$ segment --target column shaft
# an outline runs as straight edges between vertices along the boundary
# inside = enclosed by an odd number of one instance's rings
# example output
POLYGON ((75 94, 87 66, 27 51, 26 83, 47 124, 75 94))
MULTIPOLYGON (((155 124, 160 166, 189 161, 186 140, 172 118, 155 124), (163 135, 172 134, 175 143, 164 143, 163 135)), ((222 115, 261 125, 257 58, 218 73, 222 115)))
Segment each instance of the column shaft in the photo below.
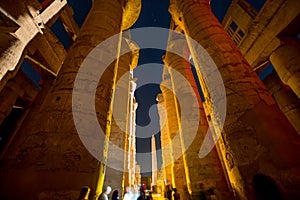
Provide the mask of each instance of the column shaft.
MULTIPOLYGON (((191 37, 203 47, 214 61, 222 77, 225 88, 227 99, 227 111, 225 124, 223 130, 218 120, 219 114, 209 102, 219 102, 216 98, 220 84, 214 88, 208 88, 209 93, 205 91, 208 109, 217 134, 220 133, 224 141, 222 152, 223 159, 227 161, 226 166, 231 183, 239 198, 242 199, 254 199, 255 187, 254 177, 259 174, 270 177, 275 181, 286 196, 295 195, 294 198, 298 198, 300 194, 296 192, 296 186, 300 181, 290 175, 293 173, 300 174, 299 170, 300 162, 295 158, 300 156, 299 139, 295 130, 289 123, 257 76, 243 57, 237 47, 228 36, 223 28, 214 16, 211 10, 208 0, 192 1, 194 0, 172 0, 169 9, 175 22, 181 26, 187 36, 191 37), (287 179, 281 175, 286 174, 292 185, 286 184, 287 179), (275 169, 276 173, 272 173, 275 169)), ((213 80, 213 76, 207 77, 210 75, 203 76, 207 63, 200 63, 198 54, 198 49, 191 45, 191 40, 188 39, 189 47, 196 66, 198 75, 203 79, 208 79, 213 80)), ((206 85, 202 83, 201 87, 205 89, 206 85)))
MULTIPOLYGON (((173 186, 171 187, 176 187, 178 191, 183 199, 188 199, 187 184, 186 179, 186 175, 184 167, 184 161, 182 152, 183 150, 182 144, 180 140, 179 134, 179 120, 177 116, 177 109, 175 103, 174 95, 171 82, 170 75, 167 69, 168 68, 164 68, 163 75, 163 79, 161 89, 164 98, 165 104, 167 130, 169 137, 168 145, 171 150, 171 160, 168 161, 171 162, 172 178, 172 183, 167 183, 173 186)), ((169 164, 165 163, 167 166, 169 164)))
POLYGON ((162 152, 162 163, 164 175, 164 186, 168 185, 166 184, 171 184, 172 178, 172 150, 170 146, 168 146, 170 139, 170 137, 168 133, 167 120, 163 120, 163 119, 167 119, 166 112, 165 107, 166 109, 165 101, 163 95, 164 94, 158 94, 157 99, 158 97, 158 112, 160 120, 160 124, 161 138, 160 137, 162 152))
MULTIPOLYGON (((167 52, 164 60, 166 65, 173 69, 170 74, 171 79, 174 83, 174 88, 177 98, 182 97, 184 98, 183 104, 187 105, 186 109, 191 111, 195 110, 199 110, 200 114, 200 120, 195 122, 198 126, 198 130, 196 130, 192 127, 185 126, 185 132, 192 135, 191 131, 196 131, 195 137, 189 147, 185 145, 184 154, 184 161, 189 192, 191 193, 193 199, 200 199, 201 188, 207 190, 212 189, 225 199, 229 199, 233 197, 230 194, 222 168, 215 148, 204 158, 200 159, 198 154, 201 146, 204 141, 204 137, 207 133, 208 127, 205 114, 198 90, 191 69, 191 65, 189 61, 189 53, 187 44, 184 39, 177 39, 170 36, 169 43, 170 48, 180 49, 182 53, 182 57, 176 54, 169 52, 167 52), (175 81, 180 79, 179 75, 185 78, 190 87, 188 87, 183 82, 175 81), (193 102, 193 93, 196 99, 194 99, 197 102, 193 102), (177 73, 173 73, 175 69, 177 73)), ((181 112, 181 123, 184 123, 185 119, 184 118, 191 120, 199 120, 197 119, 191 119, 189 115, 193 115, 193 112, 181 112)), ((182 137, 183 143, 186 143, 186 138, 189 139, 186 135, 182 137)))
MULTIPOLYGON (((110 185, 114 190, 118 190, 120 195, 122 192, 122 182, 124 170, 124 165, 125 157, 124 153, 125 145, 125 140, 127 139, 127 135, 132 133, 126 133, 127 122, 131 122, 128 116, 128 108, 130 100, 129 88, 131 75, 129 74, 132 56, 131 52, 120 57, 118 64, 118 68, 116 80, 116 88, 114 94, 113 102, 112 113, 111 129, 109 137, 108 155, 108 167, 106 167, 106 173, 104 183, 104 185, 110 185), (113 164, 111 167, 109 165, 113 164)), ((127 42, 123 37, 121 47, 126 48, 125 45, 129 48, 127 42)))
MULTIPOLYGON (((105 174, 105 163, 101 163, 88 152, 79 137, 73 120, 72 99, 73 85, 79 69, 83 61, 93 48, 109 37, 115 34, 120 33, 121 29, 123 7, 120 1, 94 0, 92 8, 83 25, 79 35, 69 52, 65 60, 61 71, 53 86, 48 92, 45 99, 41 105, 30 112, 23 124, 16 138, 11 145, 1 164, 1 194, 4 199, 22 199, 25 197, 28 199, 55 199, 59 198, 68 199, 75 199, 79 196, 80 188, 85 185, 90 186, 92 196, 101 192, 105 174)), ((107 123, 107 118, 112 92, 112 82, 115 64, 114 63, 109 66, 100 79, 96 90, 96 94, 89 94, 89 86, 94 78, 93 71, 87 79, 84 85, 82 85, 82 95, 95 95, 95 100, 96 116, 102 129, 106 133, 107 123)), ((104 50, 100 50, 97 58, 89 58, 92 64, 97 65, 106 54, 110 52, 115 52, 116 45, 112 45, 104 50)), ((94 116, 95 114, 88 110, 84 110, 86 116, 94 116)), ((103 141, 93 141, 99 144, 98 148, 103 148, 103 141)), ((85 128, 90 124, 83 124, 85 128)))

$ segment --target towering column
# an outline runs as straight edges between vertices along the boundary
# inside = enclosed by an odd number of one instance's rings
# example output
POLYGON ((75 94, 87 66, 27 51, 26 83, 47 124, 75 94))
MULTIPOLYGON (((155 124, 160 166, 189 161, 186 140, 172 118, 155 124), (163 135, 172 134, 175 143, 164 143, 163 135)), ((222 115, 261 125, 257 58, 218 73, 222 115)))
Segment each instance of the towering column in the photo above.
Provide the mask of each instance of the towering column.
MULTIPOLYGON (((83 145, 78 135, 73 119, 72 113, 83 108, 72 108, 72 93, 74 81, 80 66, 83 61, 92 49, 109 37, 115 34, 120 33, 121 29, 123 9, 123 1, 94 0, 92 8, 86 20, 76 41, 73 45, 65 61, 61 71, 54 85, 51 89, 42 105, 31 112, 28 116, 18 134, 18 137, 14 140, 1 163, 1 177, 0 182, 2 199, 21 199, 25 197, 29 199, 36 199, 77 198, 81 187, 87 185, 91 187, 91 193, 97 195, 101 190, 104 182, 105 170, 105 162, 101 163, 91 155, 83 145)), ((115 63, 112 63, 99 80, 96 95, 90 92, 89 87, 95 78, 92 72, 85 77, 86 79, 80 91, 83 97, 86 95, 95 95, 95 105, 97 118, 102 130, 106 133, 107 128, 111 121, 107 122, 112 90, 112 82, 114 75, 115 63)), ((87 58, 90 64, 97 66, 102 62, 102 58, 109 53, 115 52, 119 44, 114 44, 106 48, 98 51, 97 58, 87 58)), ((126 54, 123 62, 120 58, 119 66, 126 65, 129 67, 127 60, 132 56, 126 54)), ((84 110, 82 117, 91 117, 95 115, 91 110, 84 110)), ((104 148, 105 141, 93 141, 91 137, 91 142, 95 142, 98 148, 104 148)), ((81 124, 88 128, 89 124, 81 124)), ((86 132, 87 136, 91 133, 86 132)), ((88 105, 81 105, 85 107, 88 105)))
MULTIPOLYGON (((187 187, 193 199, 200 199, 199 195, 202 189, 209 190, 207 189, 212 189, 221 196, 226 199, 230 199, 231 195, 228 188, 221 164, 218 158, 217 152, 215 148, 205 157, 200 159, 198 154, 201 146, 204 141, 204 137, 208 130, 208 126, 202 103, 200 97, 191 69, 191 65, 189 62, 189 55, 190 57, 186 40, 177 38, 174 35, 170 34, 168 46, 168 50, 175 49, 179 49, 182 53, 182 57, 174 53, 167 52, 164 61, 166 65, 174 70, 170 70, 171 81, 173 82, 175 92, 177 96, 184 97, 183 103, 186 105, 188 110, 199 110, 200 114, 200 121, 195 116, 195 119, 191 119, 190 116, 193 112, 181 112, 181 125, 185 128, 184 132, 192 135, 191 131, 196 131, 195 137, 190 145, 185 147, 184 152, 184 159, 187 187), (195 130, 193 127, 184 126, 184 119, 195 120, 195 124, 198 124, 199 128, 195 130), (180 80, 179 74, 185 78, 190 87, 188 87, 183 83, 175 80, 180 80), (193 94, 196 94, 196 99, 193 99, 193 94), (171 73, 175 71, 178 73, 171 73)), ((184 136, 180 139, 182 140, 191 139, 187 136, 184 136)), ((188 142, 184 141, 182 142, 186 144, 188 142)), ((175 50, 171 51, 175 53, 175 50)))
POLYGON ((133 100, 134 104, 133 102, 132 120, 133 130, 131 140, 132 146, 132 150, 131 152, 132 156, 131 161, 133 169, 132 171, 132 175, 133 185, 137 186, 137 185, 141 183, 140 179, 139 177, 141 176, 140 171, 139 165, 137 165, 136 156, 136 121, 136 110, 138 106, 138 104, 134 98, 133 100))
POLYGON ((281 42, 282 42, 282 45, 273 52, 270 57, 270 60, 272 63, 279 76, 284 83, 290 86, 290 87, 300 99, 300 56, 299 58, 300 50, 300 46, 297 38, 283 38, 281 42))
POLYGON ((219 112, 216 108, 221 99, 216 99, 220 89, 223 85, 217 85, 204 91, 210 118, 215 126, 216 134, 221 136, 224 140, 221 151, 223 159, 227 161, 226 166, 230 182, 240 199, 254 199, 254 194, 261 195, 260 191, 255 190, 260 183, 256 178, 261 176, 265 178, 270 177, 276 182, 286 197, 299 198, 300 195, 296 188, 300 181, 293 174, 300 175, 300 161, 296 158, 300 157, 299 138, 295 130, 290 124, 278 107, 266 89, 243 57, 238 49, 226 33, 223 28, 212 13, 208 0, 192 1, 194 0, 171 0, 169 11, 170 11, 174 20, 184 31, 185 35, 192 38, 204 48, 213 60, 216 65, 218 70, 214 69, 210 62, 203 63, 199 59, 203 58, 199 53, 199 49, 192 45, 191 40, 188 38, 189 47, 197 70, 198 76, 206 82, 201 82, 203 90, 207 88, 207 83, 212 83, 215 79, 214 73, 218 72, 221 74, 225 88, 227 99, 227 106, 226 119, 223 130, 219 120, 221 116, 219 112), (205 73, 208 69, 213 69, 209 73, 205 73))
MULTIPOLYGON (((169 138, 168 144, 171 151, 166 151, 171 153, 170 159, 167 161, 171 162, 172 182, 167 183, 173 186, 172 187, 176 187, 178 191, 183 199, 188 199, 187 185, 185 169, 184 162, 183 153, 183 149, 179 134, 180 134, 179 126, 179 122, 176 105, 175 101, 177 100, 174 94, 170 74, 167 68, 165 66, 163 73, 162 77, 163 77, 161 86, 160 86, 165 103, 166 120, 167 126, 168 140, 169 138)), ((165 163, 166 165, 169 163, 165 163)))
POLYGON ((126 137, 126 141, 125 158, 126 160, 124 164, 125 166, 125 178, 123 187, 129 186, 133 186, 137 183, 136 182, 135 178, 136 174, 135 170, 136 166, 136 155, 135 134, 135 125, 136 117, 135 113, 137 108, 137 104, 135 100, 134 93, 136 88, 136 84, 134 78, 133 80, 133 75, 131 70, 131 77, 129 95, 130 96, 128 108, 128 113, 127 113, 129 120, 126 122, 128 123, 126 137))
POLYGON ((273 97, 282 111, 296 130, 298 134, 299 136, 300 134, 300 101, 298 97, 295 94, 289 87, 282 83, 276 72, 274 72, 267 77, 263 80, 263 81, 273 97))
POLYGON ((168 146, 170 139, 170 137, 168 133, 167 120, 163 120, 166 119, 167 119, 165 107, 166 107, 164 99, 163 94, 158 94, 157 98, 158 100, 158 112, 160 120, 160 129, 161 135, 160 142, 161 140, 162 158, 162 162, 164 177, 164 184, 166 185, 172 182, 172 155, 171 150, 172 150, 170 146, 168 146))
POLYGON ((136 115, 137 103, 134 97, 132 99, 131 122, 131 126, 132 126, 130 134, 130 141, 131 145, 130 146, 130 151, 127 153, 130 153, 130 168, 131 184, 129 185, 134 185, 136 186, 138 184, 136 178, 136 133, 136 125, 135 123, 136 119, 136 115))
MULTIPOLYGON (((133 122, 134 124, 132 112, 134 112, 134 101, 133 97, 134 89, 132 81, 132 74, 130 73, 131 69, 135 68, 136 59, 139 57, 133 53, 128 53, 120 57, 116 80, 116 87, 113 100, 112 117, 110 136, 109 138, 110 144, 108 147, 108 156, 107 158, 110 165, 106 167, 106 173, 110 175, 105 177, 104 185, 110 185, 114 190, 118 190, 121 195, 122 193, 122 182, 124 170, 124 165, 125 157, 124 150, 126 147, 126 141, 129 137, 130 154, 131 156, 128 161, 130 165, 129 170, 133 170, 133 173, 129 173, 131 177, 135 175, 134 173, 135 163, 135 154, 131 150, 134 148, 135 151, 135 143, 133 135, 133 122), (129 132, 126 131, 127 124, 130 124, 131 128, 129 132), (127 109, 131 106, 130 110, 127 109), (121 152, 118 150, 122 150, 121 152)), ((124 38, 120 48, 126 48, 123 46, 127 45, 129 48, 128 40, 124 38)))

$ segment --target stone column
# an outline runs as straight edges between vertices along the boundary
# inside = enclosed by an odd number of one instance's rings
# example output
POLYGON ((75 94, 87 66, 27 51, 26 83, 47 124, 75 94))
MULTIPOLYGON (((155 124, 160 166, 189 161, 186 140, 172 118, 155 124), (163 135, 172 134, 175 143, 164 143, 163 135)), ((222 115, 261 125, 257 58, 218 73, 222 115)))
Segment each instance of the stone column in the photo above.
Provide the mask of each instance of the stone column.
POLYGON ((295 38, 284 38, 282 40, 281 39, 282 45, 275 50, 270 56, 270 60, 274 67, 274 68, 282 81, 290 87, 298 97, 299 99, 300 97, 300 50, 299 39, 295 38))
POLYGON ((135 120, 136 104, 134 98, 134 89, 136 84, 131 81, 131 85, 133 90, 130 90, 130 101, 129 120, 130 126, 128 134, 129 147, 129 151, 127 153, 129 158, 128 160, 129 184, 130 186, 134 186, 135 178, 135 167, 136 163, 135 154, 136 150, 135 139, 135 120))
MULTIPOLYGON (((176 110, 174 95, 171 82, 170 75, 166 67, 165 66, 163 73, 163 78, 161 88, 160 86, 162 92, 165 103, 166 118, 167 128, 168 137, 169 137, 168 145, 170 145, 171 153, 171 160, 167 160, 171 162, 172 178, 172 182, 167 183, 173 186, 171 187, 176 187, 181 196, 182 199, 188 199, 188 194, 185 187, 187 186, 185 169, 184 166, 184 161, 182 151, 183 151, 181 142, 178 136, 179 132, 179 122, 177 117, 176 110), (173 138, 177 135, 177 139, 173 138)), ((169 164, 165 163, 167 166, 169 164)))
MULTIPOLYGON (((127 121, 122 125, 125 132, 124 157, 124 170, 122 183, 123 193, 127 192, 126 191, 126 187, 135 185, 136 152, 135 137, 136 127, 135 120, 136 122, 136 117, 135 113, 137 108, 137 103, 136 103, 134 95, 136 87, 135 79, 133 77, 133 69, 137 66, 138 62, 139 54, 139 49, 137 44, 136 44, 128 38, 126 40, 129 46, 133 51, 131 59, 130 67, 130 71, 129 71, 122 77, 121 84, 117 87, 120 94, 116 97, 115 105, 124 105, 123 100, 124 102, 123 96, 128 95, 128 99, 129 101, 126 110, 118 110, 117 113, 122 113, 126 115, 127 121), (129 83, 128 88, 122 87, 122 85, 126 85, 127 81, 123 82, 128 78, 129 83)), ((126 32, 129 33, 131 32, 126 32)))
MULTIPOLYGON (((120 195, 122 192, 122 179, 123 179, 125 155, 124 153, 127 136, 127 134, 131 135, 133 133, 126 133, 127 123, 133 122, 129 117, 128 113, 133 111, 128 110, 131 101, 132 101, 130 92, 131 79, 131 75, 130 70, 137 66, 132 66, 132 58, 136 57, 130 52, 120 57, 117 74, 116 80, 115 91, 113 101, 112 114, 111 129, 110 133, 109 138, 110 143, 108 147, 108 155, 107 159, 108 161, 108 165, 106 168, 106 173, 104 183, 104 185, 110 185, 114 190, 118 190, 120 195)), ((128 43, 124 37, 122 40, 121 48, 130 49, 128 43), (126 45, 128 47, 123 47, 126 45)), ((128 160, 131 162, 133 160, 128 160)), ((135 163, 134 161, 133 168, 135 163)))
POLYGON ((138 177, 137 174, 140 174, 139 170, 137 169, 136 152, 136 123, 135 125, 136 119, 136 110, 138 106, 138 104, 134 97, 133 102, 133 110, 131 111, 132 115, 132 120, 131 122, 133 126, 133 129, 131 135, 131 152, 130 150, 131 156, 131 167, 132 165, 131 173, 132 173, 131 175, 134 187, 141 183, 140 182, 138 177))
MULTIPOLYGON (((212 189, 225 199, 230 199, 232 196, 229 191, 223 171, 217 152, 215 148, 206 156, 200 159, 198 154, 201 146, 203 145, 204 139, 208 129, 208 125, 198 89, 192 73, 189 57, 190 56, 186 40, 177 38, 171 35, 170 36, 168 46, 169 46, 168 50, 173 49, 181 50, 183 56, 182 57, 176 54, 169 52, 167 52, 164 60, 165 64, 171 68, 170 73, 172 83, 173 81, 175 93, 179 96, 184 98, 183 102, 187 107, 187 109, 191 111, 195 110, 199 110, 200 113, 199 120, 190 118, 193 112, 181 112, 181 123, 185 128, 184 132, 192 135, 191 131, 196 131, 195 137, 190 145, 185 147, 184 151, 185 151, 184 161, 186 173, 187 187, 193 199, 198 199, 202 188, 206 190, 212 189), (184 126, 185 119, 196 120, 195 122, 198 126, 198 130, 193 127, 184 126), (190 87, 181 82, 175 81, 180 79, 179 75, 185 78, 190 87), (172 73, 175 69, 177 73, 172 73), (195 99, 193 99, 193 94, 195 95, 195 99)), ((181 140, 191 139, 188 136, 183 136, 181 140)), ((187 140, 182 142, 186 144, 187 140)))
MULTIPOLYGON (((221 151, 224 160, 227 160, 226 167, 231 184, 239 199, 254 199, 254 177, 258 174, 263 174, 272 178, 285 196, 291 196, 298 199, 300 195, 296 188, 299 183, 299 179, 295 178, 300 175, 300 160, 294 158, 300 157, 299 138, 295 130, 290 124, 257 76, 243 57, 239 50, 229 37, 223 28, 212 13, 208 0, 201 0, 197 1, 189 0, 171 0, 170 6, 169 10, 174 20, 184 31, 185 35, 192 38, 204 48, 213 60, 217 67, 218 71, 221 75, 225 88, 227 99, 226 121, 223 130, 219 121, 220 116, 219 111, 214 108, 221 99, 215 99, 218 95, 221 84, 204 91, 210 116, 217 135, 220 135, 224 140, 221 151), (214 101, 216 104, 209 104, 214 101), (294 176, 291 174, 298 174, 294 176)), ((191 40, 188 39, 189 48, 193 58, 199 77, 209 82, 215 81, 216 69, 211 68, 210 63, 201 63, 198 49, 191 45, 191 40), (204 75, 207 69, 212 69, 211 72, 204 75)), ((202 83, 202 88, 206 89, 206 84, 202 83)))
POLYGON ((158 100, 158 105, 157 103, 158 108, 158 112, 160 120, 160 129, 161 135, 160 142, 161 140, 162 158, 162 164, 164 175, 164 188, 167 184, 171 184, 172 178, 172 155, 171 150, 173 149, 169 146, 168 146, 170 139, 168 132, 166 111, 166 107, 164 99, 163 94, 158 94, 157 98, 158 100))
MULTIPOLYGON (((44 102, 37 108, 30 113, 24 122, 16 138, 11 145, 1 164, 1 172, 0 176, 1 194, 4 199, 21 199, 25 197, 28 199, 76 199, 79 195, 80 188, 85 185, 90 186, 92 196, 98 195, 104 182, 105 170, 105 163, 101 163, 88 152, 79 137, 73 120, 72 99, 73 85, 79 69, 83 61, 93 48, 112 35, 120 33, 121 29, 123 9, 123 1, 94 0, 92 8, 82 27, 80 34, 70 50, 65 60, 61 71, 54 85, 49 91, 44 102)), ((84 95, 95 95, 95 102, 96 114, 101 128, 106 132, 107 126, 108 112, 111 99, 112 89, 112 83, 115 66, 113 62, 104 73, 98 83, 96 94, 91 94, 89 86, 95 78, 92 72, 87 77, 85 83, 80 91, 84 95)), ((89 58, 90 64, 97 65, 107 53, 116 52, 117 44, 115 44, 99 51, 97 58, 89 58)), ((83 115, 88 117, 96 115, 90 110, 84 110, 83 115)), ((103 141, 94 141, 98 146, 98 148, 104 148, 103 141)), ((89 124, 82 124, 88 128, 89 124)), ((85 107, 88 105, 81 105, 85 107)), ((91 133, 86 132, 87 135, 91 133)))
POLYGON ((290 122, 296 130, 298 134, 299 136, 300 134, 300 101, 299 99, 291 89, 290 87, 281 82, 281 81, 276 72, 274 72, 267 77, 263 80, 263 81, 280 108, 290 122))
MULTIPOLYGON (((137 108, 137 104, 135 100, 134 93, 136 88, 136 84, 131 71, 130 74, 130 86, 128 92, 129 90, 129 103, 127 108, 128 112, 126 112, 128 118, 127 125, 126 130, 127 128, 126 135, 126 142, 124 150, 125 150, 124 154, 125 158, 124 167, 124 178, 123 183, 124 181, 123 187, 132 186, 136 185, 135 178, 136 159, 136 155, 135 134, 135 125, 136 117, 135 113, 137 108)), ((120 102, 123 99, 119 99, 120 102)), ((125 188, 122 189, 125 191, 125 188)))

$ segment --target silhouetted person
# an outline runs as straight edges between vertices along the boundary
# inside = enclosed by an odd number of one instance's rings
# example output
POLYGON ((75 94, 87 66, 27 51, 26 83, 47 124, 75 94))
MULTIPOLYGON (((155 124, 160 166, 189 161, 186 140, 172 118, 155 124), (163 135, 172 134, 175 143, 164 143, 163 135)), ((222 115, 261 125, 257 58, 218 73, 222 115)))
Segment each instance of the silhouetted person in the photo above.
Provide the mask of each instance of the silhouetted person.
POLYGON ((119 197, 118 190, 114 190, 114 192, 112 194, 112 200, 119 200, 119 197))
POLYGON ((152 193, 153 192, 149 192, 148 200, 149 198, 149 200, 153 200, 152 193))
POLYGON ((141 193, 139 197, 138 196, 137 200, 145 200, 144 195, 141 193))
POLYGON ((210 188, 207 192, 209 196, 210 200, 218 200, 217 195, 215 193, 213 188, 210 188))
POLYGON ((176 188, 173 189, 174 193, 173 195, 174 199, 175 200, 180 200, 180 195, 177 190, 176 188))
POLYGON ((199 194, 200 200, 208 200, 207 195, 207 193, 204 189, 204 184, 202 183, 200 183, 200 196, 199 194))
POLYGON ((166 187, 166 191, 165 194, 166 192, 166 197, 168 200, 172 200, 172 189, 171 185, 167 185, 166 187))
POLYGON ((140 197, 142 198, 140 199, 144 199, 142 200, 146 199, 146 195, 145 191, 146 189, 146 185, 142 185, 142 187, 140 187, 140 196, 139 195, 138 200, 139 200, 140 197))
POLYGON ((99 196, 98 200, 108 200, 108 196, 111 192, 112 188, 110 186, 106 186, 105 188, 104 186, 104 189, 100 196, 99 196))
POLYGON ((278 200, 282 200, 284 199, 281 194, 279 189, 276 184, 272 178, 263 174, 256 174, 253 179, 254 186, 254 190, 255 200, 263 200, 267 199, 278 200))

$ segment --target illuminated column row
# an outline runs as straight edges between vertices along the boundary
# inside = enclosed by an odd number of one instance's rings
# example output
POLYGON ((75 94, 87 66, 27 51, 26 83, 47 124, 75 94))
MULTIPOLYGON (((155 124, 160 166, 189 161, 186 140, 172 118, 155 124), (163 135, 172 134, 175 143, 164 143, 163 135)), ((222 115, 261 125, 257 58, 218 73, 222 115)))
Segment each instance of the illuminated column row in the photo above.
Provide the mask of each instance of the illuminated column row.
MULTIPOLYGON (((295 130, 290 124, 276 104, 262 83, 245 60, 236 46, 231 40, 213 14, 210 7, 208 0, 192 1, 194 0, 171 0, 169 11, 171 12, 173 20, 183 29, 185 34, 193 39, 200 44, 208 53, 213 60, 217 67, 218 71, 222 75, 223 82, 213 88, 207 88, 203 81, 200 82, 203 89, 206 100, 206 105, 217 135, 221 134, 224 143, 220 145, 222 154, 232 187, 240 199, 254 199, 254 178, 259 174, 270 177, 279 184, 280 190, 286 195, 293 195, 296 199, 300 194, 295 191, 300 181, 290 174, 300 174, 299 168, 300 161, 294 158, 300 157, 299 138, 295 130), (218 102, 223 99, 215 99, 224 83, 227 100, 226 120, 223 129, 219 120, 221 116, 218 110, 214 109, 217 104, 212 105, 210 102, 218 102), (280 175, 285 173, 287 177, 280 175)), ((191 40, 188 38, 189 48, 196 67, 198 76, 209 81, 215 80, 214 74, 217 70, 212 70, 210 74, 203 75, 203 72, 207 71, 209 63, 201 63, 198 49, 191 45, 191 40)))
POLYGON ((169 71, 173 88, 177 98, 182 98, 181 101, 185 106, 178 104, 176 109, 180 114, 180 121, 182 130, 181 141, 184 147, 183 151, 184 165, 187 187, 189 193, 193 198, 197 199, 202 189, 207 190, 212 189, 221 196, 229 199, 231 196, 226 181, 223 170, 221 165, 215 148, 206 156, 203 158, 199 158, 199 151, 204 142, 204 137, 208 129, 206 118, 198 90, 194 79, 189 60, 189 56, 190 56, 187 44, 185 39, 174 38, 170 33, 168 47, 167 51, 173 49, 173 51, 167 53, 164 60, 165 65, 169 66, 169 71), (188 126, 186 122, 186 118, 190 124, 192 120, 196 124, 197 128, 188 126), (176 51, 175 49, 180 50, 182 57, 174 53, 170 53, 176 51), (191 117, 195 111, 199 113, 199 118, 195 117, 191 117), (179 82, 181 76, 188 82, 186 83, 179 82), (181 111, 183 108, 187 110, 186 112, 181 111), (192 142, 189 144, 188 140, 192 139, 192 142), (195 134, 194 138, 191 137, 195 134))

